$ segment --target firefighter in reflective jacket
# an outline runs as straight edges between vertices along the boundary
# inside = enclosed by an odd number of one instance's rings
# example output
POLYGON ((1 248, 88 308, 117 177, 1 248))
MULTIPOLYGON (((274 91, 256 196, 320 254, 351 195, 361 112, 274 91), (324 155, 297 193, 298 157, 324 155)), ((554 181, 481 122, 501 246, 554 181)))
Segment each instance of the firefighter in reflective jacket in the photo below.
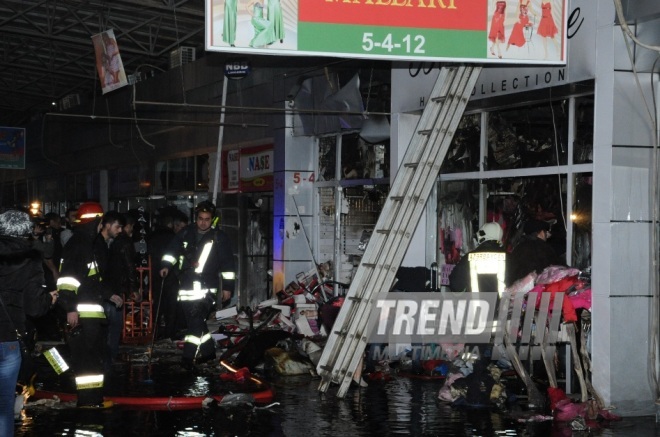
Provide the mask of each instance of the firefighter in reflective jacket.
POLYGON ((498 292, 501 297, 505 287, 504 283, 506 252, 502 245, 503 231, 500 225, 494 221, 483 225, 476 234, 477 248, 466 254, 453 269, 449 276, 450 288, 453 292, 498 292))
POLYGON ((231 298, 235 285, 235 270, 233 252, 229 238, 225 233, 214 226, 215 206, 210 201, 203 201, 196 207, 196 221, 179 232, 162 257, 160 275, 164 278, 175 265, 180 269, 178 300, 182 306, 187 324, 187 333, 184 342, 182 366, 190 370, 195 363, 201 363, 215 358, 215 347, 206 323, 207 317, 215 304, 221 283, 221 299, 224 303, 231 298))
POLYGON ((102 281, 101 274, 106 266, 108 250, 107 242, 99 232, 103 211, 100 204, 89 202, 81 205, 78 210, 75 229, 72 236, 63 250, 60 274, 57 284, 59 295, 58 304, 62 306, 67 315, 67 330, 66 339, 71 351, 72 365, 75 376, 79 407, 94 408, 103 408, 111 406, 111 402, 104 402, 103 397, 103 360, 106 347, 107 328, 103 305, 103 300, 109 300, 120 306, 124 302, 102 281))

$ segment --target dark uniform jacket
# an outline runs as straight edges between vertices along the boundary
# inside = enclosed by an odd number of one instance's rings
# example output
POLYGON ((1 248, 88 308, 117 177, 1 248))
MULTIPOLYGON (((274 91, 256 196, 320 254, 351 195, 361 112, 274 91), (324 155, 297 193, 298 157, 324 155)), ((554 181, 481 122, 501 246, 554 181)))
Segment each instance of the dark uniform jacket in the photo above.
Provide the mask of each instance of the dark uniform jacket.
MULTIPOLYGON (((487 252, 502 253, 506 250, 494 241, 486 241, 470 252, 463 256, 449 275, 450 289, 454 292, 472 291, 470 274, 469 253, 480 253, 487 252)), ((479 291, 486 292, 497 292, 498 288, 497 279, 492 275, 479 275, 479 291)))
POLYGON ((122 232, 112 242, 110 246, 110 255, 108 267, 105 277, 111 284, 114 293, 125 299, 130 296, 130 294, 139 290, 138 277, 136 266, 136 253, 134 244, 131 238, 126 234, 122 232))
POLYGON ((510 286, 516 281, 523 278, 532 272, 540 273, 547 267, 551 265, 563 265, 564 261, 560 259, 550 244, 536 237, 525 236, 524 240, 519 243, 507 257, 507 263, 505 281, 506 285, 510 286))
POLYGON ((171 270, 176 264, 180 268, 180 290, 191 290, 195 281, 201 282, 201 289, 208 289, 215 293, 220 289, 220 276, 222 276, 222 290, 227 290, 233 293, 235 286, 235 265, 232 246, 228 236, 221 230, 213 228, 201 235, 197 230, 197 225, 193 223, 175 235, 162 260, 161 268, 167 268, 171 270))
MULTIPOLYGON (((99 219, 76 226, 72 236, 63 249, 62 261, 60 269, 60 277, 58 281, 58 289, 60 293, 58 301, 67 313, 77 311, 78 304, 101 304, 115 294, 107 281, 102 280, 102 275, 107 272, 109 250, 103 236, 97 232, 99 219)), ((85 314, 79 314, 84 318, 85 314)))
POLYGON ((17 340, 15 330, 16 328, 21 334, 25 332, 25 316, 38 317, 46 314, 51 307, 52 298, 44 286, 44 277, 41 254, 34 250, 26 239, 6 236, 0 236, 0 296, 7 312, 0 308, 0 342, 13 341, 17 340), (8 312, 11 321, 6 317, 8 312))

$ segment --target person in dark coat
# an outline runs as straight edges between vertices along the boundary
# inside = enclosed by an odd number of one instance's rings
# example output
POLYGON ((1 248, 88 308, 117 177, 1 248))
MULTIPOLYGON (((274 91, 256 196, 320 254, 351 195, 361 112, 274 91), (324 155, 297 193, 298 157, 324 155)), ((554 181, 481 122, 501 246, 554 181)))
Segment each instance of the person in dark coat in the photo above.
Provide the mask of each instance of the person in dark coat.
POLYGON ((162 209, 159 213, 156 230, 149 236, 147 244, 149 254, 151 261, 151 276, 154 306, 152 311, 157 315, 159 320, 154 321, 157 338, 168 338, 174 340, 178 331, 185 328, 185 317, 177 301, 178 285, 178 272, 175 268, 167 277, 161 278, 159 271, 160 262, 168 247, 174 239, 176 234, 188 225, 188 217, 175 207, 168 207, 162 209))
POLYGON ((26 328, 26 316, 39 317, 47 313, 57 298, 57 291, 48 292, 45 288, 41 254, 34 250, 26 237, 32 232, 32 224, 28 214, 20 211, 10 210, 0 214, 0 386, 0 436, 14 436, 14 411, 15 389, 22 360, 21 355, 21 347, 18 340, 17 331, 24 337, 26 328))
POLYGON ((502 245, 503 231, 500 225, 494 221, 483 225, 477 233, 476 238, 478 245, 474 250, 465 254, 451 272, 449 276, 449 287, 454 292, 471 292, 475 291, 486 292, 498 292, 498 283, 495 275, 479 275, 478 279, 479 283, 475 285, 471 283, 471 268, 469 259, 469 255, 473 253, 488 253, 505 254, 505 250, 502 245))
POLYGON ((77 223, 73 235, 64 247, 60 275, 57 284, 60 296, 59 303, 66 312, 68 329, 66 340, 71 350, 72 368, 74 373, 78 397, 77 401, 78 407, 91 408, 104 408, 112 406, 112 402, 103 400, 104 374, 104 361, 107 345, 107 323, 103 303, 110 300, 118 309, 123 305, 123 299, 112 290, 107 280, 103 280, 102 275, 107 272, 108 260, 108 245, 103 235, 99 232, 103 210, 99 203, 89 202, 81 205, 77 213, 77 223))
MULTIPOLYGON (((136 268, 136 254, 132 236, 132 232, 135 220, 132 216, 120 214, 114 211, 109 211, 103 216, 101 234, 106 242, 110 242, 108 266, 104 276, 109 283, 114 293, 120 296, 125 301, 129 299, 141 301, 141 297, 138 276, 136 268)), ((103 305, 108 323, 108 356, 105 363, 105 370, 110 370, 110 366, 115 360, 117 356, 124 326, 124 308, 106 300, 103 305)))
POLYGON ((545 221, 534 219, 526 221, 523 228, 524 234, 524 238, 513 250, 507 257, 506 277, 505 282, 507 286, 510 286, 518 280, 523 278, 532 272, 540 273, 547 267, 551 265, 564 265, 565 263, 556 253, 552 247, 547 241, 551 235, 551 224, 545 221))
POLYGON ((191 370, 195 364, 215 359, 215 346, 205 321, 217 300, 225 302, 230 300, 234 291, 236 277, 234 255, 230 239, 223 231, 215 227, 215 205, 205 200, 196 207, 196 221, 177 234, 161 260, 160 278, 165 278, 175 266, 179 266, 179 286, 178 299, 182 306, 186 319, 187 326, 182 359, 182 367, 191 370))

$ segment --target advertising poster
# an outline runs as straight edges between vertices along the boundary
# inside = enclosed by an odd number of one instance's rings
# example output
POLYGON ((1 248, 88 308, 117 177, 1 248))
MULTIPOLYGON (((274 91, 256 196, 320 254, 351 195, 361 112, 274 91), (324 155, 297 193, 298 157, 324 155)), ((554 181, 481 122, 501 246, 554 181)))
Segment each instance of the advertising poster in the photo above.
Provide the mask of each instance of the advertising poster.
POLYGON ((240 169, 239 165, 240 155, 240 150, 236 149, 235 150, 225 151, 223 153, 222 160, 225 166, 222 176, 222 191, 226 193, 235 193, 239 191, 240 185, 240 169))
POLYGON ((103 94, 122 87, 128 84, 127 78, 119 52, 118 44, 112 29, 106 31, 92 36, 93 43, 96 57, 96 65, 102 89, 103 94))
POLYGON ((4 127, 0 127, 0 168, 5 169, 25 169, 25 154, 26 150, 25 133, 25 128, 4 127))
POLYGON ((227 151, 223 151, 223 162, 222 191, 226 193, 247 192, 260 192, 273 190, 273 144, 245 147, 227 151))
POLYGON ((241 192, 248 192, 273 191, 273 145, 259 146, 242 148, 240 154, 240 182, 241 192))
POLYGON ((282 0, 207 0, 206 23, 206 49, 210 51, 296 55, 329 56, 394 60, 419 60, 494 63, 564 64, 566 60, 566 0, 282 0))

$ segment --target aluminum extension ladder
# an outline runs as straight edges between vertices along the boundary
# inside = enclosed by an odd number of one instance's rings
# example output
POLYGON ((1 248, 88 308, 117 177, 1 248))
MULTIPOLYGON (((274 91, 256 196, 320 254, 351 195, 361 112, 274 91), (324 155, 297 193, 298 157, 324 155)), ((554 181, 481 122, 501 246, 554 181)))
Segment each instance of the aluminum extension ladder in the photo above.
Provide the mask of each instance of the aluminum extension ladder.
POLYGON ((332 382, 340 384, 337 396, 343 398, 349 387, 357 367, 361 362, 369 334, 367 327, 375 295, 381 291, 390 289, 424 209, 442 164, 481 70, 481 66, 450 66, 442 68, 433 89, 430 100, 424 110, 402 161, 365 252, 328 339, 316 369, 322 379, 318 389, 325 393, 332 382))

